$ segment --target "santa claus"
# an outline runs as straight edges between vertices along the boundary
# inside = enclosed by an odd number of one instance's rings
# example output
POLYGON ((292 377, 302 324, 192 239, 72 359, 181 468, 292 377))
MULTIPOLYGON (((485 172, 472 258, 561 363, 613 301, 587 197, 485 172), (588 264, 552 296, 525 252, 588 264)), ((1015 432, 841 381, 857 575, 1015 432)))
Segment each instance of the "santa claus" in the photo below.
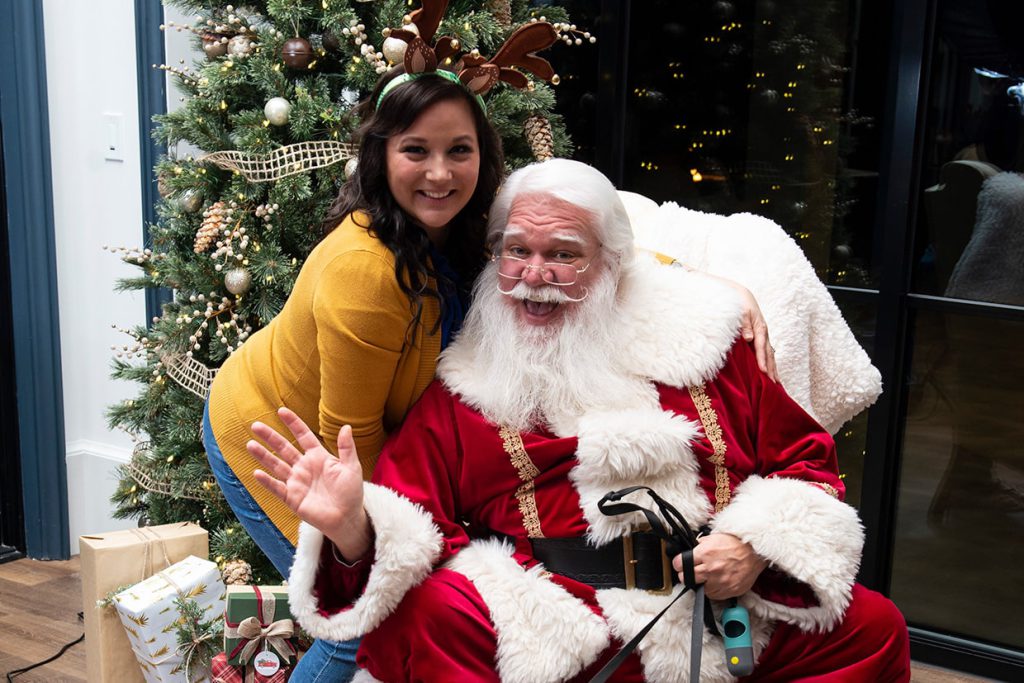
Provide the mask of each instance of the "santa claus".
POLYGON ((474 302, 459 337, 444 351, 436 379, 383 450, 372 483, 363 484, 349 429, 342 429, 335 459, 293 413, 280 411, 300 447, 259 423, 249 450, 267 469, 256 477, 304 520, 290 584, 291 610, 310 634, 335 641, 362 636, 357 680, 550 682, 588 679, 674 598, 685 592, 613 674, 615 681, 686 681, 697 645, 700 681, 734 681, 716 619, 734 601, 748 610, 754 672, 749 681, 909 681, 909 650, 905 621, 888 599, 854 583, 864 537, 856 511, 845 503, 832 437, 757 366, 752 349, 738 336, 742 308, 735 289, 707 277, 636 256, 626 212, 611 183, 599 172, 575 161, 551 160, 512 173, 491 209, 490 232, 493 259, 476 284, 474 302), (691 552, 666 557, 663 540, 649 530, 643 512, 609 515, 601 500, 608 492, 643 486, 620 501, 650 507, 649 489, 678 511, 696 542, 691 552), (697 585, 706 593, 708 618, 698 618, 696 644, 691 639, 697 585))

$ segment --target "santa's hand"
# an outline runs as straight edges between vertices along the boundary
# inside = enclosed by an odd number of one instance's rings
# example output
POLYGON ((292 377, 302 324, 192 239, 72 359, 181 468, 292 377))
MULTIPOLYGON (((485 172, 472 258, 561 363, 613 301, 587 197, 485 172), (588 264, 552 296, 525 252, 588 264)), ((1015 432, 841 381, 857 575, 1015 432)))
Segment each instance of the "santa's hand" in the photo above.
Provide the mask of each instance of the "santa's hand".
POLYGON ((759 368, 769 376, 773 381, 778 382, 779 378, 775 360, 774 350, 769 341, 769 335, 768 326, 756 299, 747 288, 735 281, 708 273, 702 273, 706 276, 727 284, 735 290, 740 296, 743 309, 741 321, 741 334, 745 341, 753 343, 756 358, 759 368))
POLYGON ((755 353, 759 368, 769 376, 773 381, 778 382, 779 378, 775 360, 774 350, 769 341, 768 327, 760 308, 752 293, 741 285, 733 283, 734 287, 740 292, 743 305, 743 316, 741 322, 741 333, 745 341, 753 342, 755 353))
POLYGON ((270 448, 255 440, 247 442, 247 450, 266 469, 253 471, 256 480, 287 505, 299 518, 315 527, 334 543, 341 554, 351 561, 359 559, 370 549, 371 535, 369 521, 363 508, 362 471, 352 439, 350 426, 341 427, 338 437, 338 457, 333 456, 320 442, 318 438, 294 412, 283 407, 278 410, 278 416, 294 436, 300 450, 281 434, 265 424, 257 422, 252 425, 252 432, 270 448))
MULTIPOLYGON (((760 574, 768 565, 767 561, 756 554, 751 546, 732 535, 723 533, 714 533, 699 539, 698 544, 693 553, 695 582, 705 584, 706 595, 711 599, 722 600, 742 595, 749 591, 760 574)), ((673 568, 682 575, 681 556, 677 555, 673 560, 673 568)))

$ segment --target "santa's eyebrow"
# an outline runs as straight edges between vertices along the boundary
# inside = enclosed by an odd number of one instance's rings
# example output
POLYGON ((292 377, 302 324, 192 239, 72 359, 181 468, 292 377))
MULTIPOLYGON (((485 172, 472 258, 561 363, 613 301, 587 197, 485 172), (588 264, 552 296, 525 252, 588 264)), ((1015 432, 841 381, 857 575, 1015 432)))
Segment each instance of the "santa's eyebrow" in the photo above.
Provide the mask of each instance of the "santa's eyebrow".
MULTIPOLYGON (((575 245, 581 247, 586 246, 587 242, 583 237, 575 233, 556 233, 550 235, 557 241, 562 243, 575 245)), ((518 228, 511 224, 503 233, 503 239, 514 238, 520 238, 524 236, 526 231, 518 228)))

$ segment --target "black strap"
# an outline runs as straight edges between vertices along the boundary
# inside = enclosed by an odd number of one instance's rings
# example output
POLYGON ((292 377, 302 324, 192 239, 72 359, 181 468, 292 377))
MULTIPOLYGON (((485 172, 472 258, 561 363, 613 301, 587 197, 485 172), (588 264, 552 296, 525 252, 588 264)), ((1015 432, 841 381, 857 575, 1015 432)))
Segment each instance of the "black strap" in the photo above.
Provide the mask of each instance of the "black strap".
POLYGON ((692 552, 698 542, 698 537, 678 510, 646 486, 635 486, 606 494, 598 503, 599 511, 610 516, 640 512, 646 517, 652 532, 665 540, 669 556, 681 555, 684 587, 676 597, 639 632, 591 679, 590 683, 605 683, 636 648, 650 630, 682 595, 690 590, 694 590, 694 604, 691 622, 690 683, 699 683, 703 638, 703 630, 705 626, 715 635, 720 635, 710 605, 710 600, 706 597, 703 584, 696 585, 692 552), (625 496, 644 489, 658 507, 665 522, 653 511, 633 503, 620 501, 625 496), (671 531, 666 529, 666 522, 671 531))

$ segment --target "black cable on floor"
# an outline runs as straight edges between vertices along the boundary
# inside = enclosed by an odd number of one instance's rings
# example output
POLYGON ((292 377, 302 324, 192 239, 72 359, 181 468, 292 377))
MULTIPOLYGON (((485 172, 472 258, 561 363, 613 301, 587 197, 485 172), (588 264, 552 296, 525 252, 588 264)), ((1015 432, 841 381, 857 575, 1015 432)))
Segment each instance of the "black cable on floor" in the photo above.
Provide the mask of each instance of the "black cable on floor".
MULTIPOLYGON (((58 653, 47 659, 23 668, 7 672, 6 677, 7 683, 13 683, 13 679, 17 676, 52 662, 59 658, 68 650, 75 645, 83 641, 85 637, 84 634, 75 640, 64 645, 58 653)), ((84 614, 80 611, 78 614, 79 621, 83 620, 84 614)))

